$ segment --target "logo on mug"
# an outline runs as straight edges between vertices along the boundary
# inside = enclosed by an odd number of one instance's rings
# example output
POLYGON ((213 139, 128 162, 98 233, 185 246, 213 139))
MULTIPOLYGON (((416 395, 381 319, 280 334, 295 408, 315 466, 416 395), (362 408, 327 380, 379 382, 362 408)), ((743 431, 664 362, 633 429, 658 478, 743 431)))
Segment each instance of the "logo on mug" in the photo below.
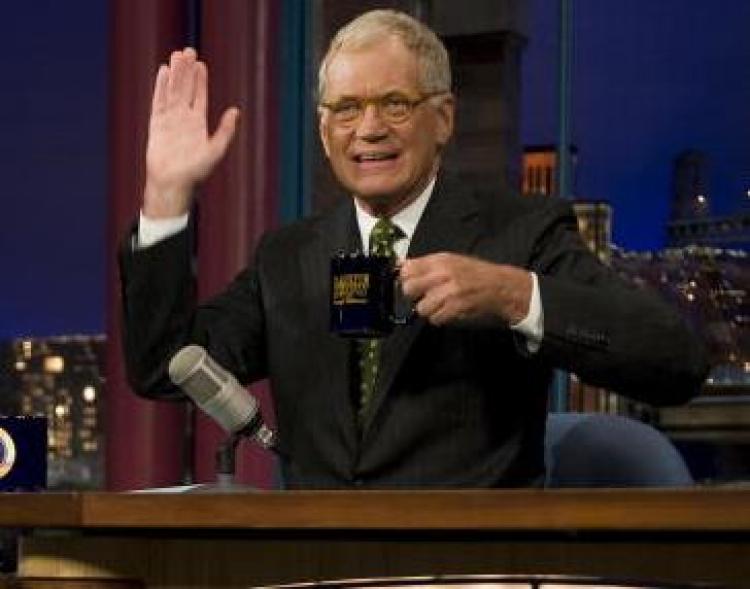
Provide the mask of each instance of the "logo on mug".
POLYGON ((370 275, 366 273, 348 273, 333 276, 333 298, 332 303, 338 306, 352 304, 368 304, 368 294, 370 287, 370 275))
POLYGON ((330 268, 330 330, 344 337, 365 338, 384 337, 390 334, 396 326, 404 325, 410 322, 414 315, 400 289, 398 278, 398 270, 394 259, 386 256, 368 256, 358 252, 348 253, 341 252, 331 257, 330 268))
POLYGON ((16 460, 16 447, 13 439, 9 433, 4 429, 0 427, 0 479, 6 477, 13 467, 16 460))

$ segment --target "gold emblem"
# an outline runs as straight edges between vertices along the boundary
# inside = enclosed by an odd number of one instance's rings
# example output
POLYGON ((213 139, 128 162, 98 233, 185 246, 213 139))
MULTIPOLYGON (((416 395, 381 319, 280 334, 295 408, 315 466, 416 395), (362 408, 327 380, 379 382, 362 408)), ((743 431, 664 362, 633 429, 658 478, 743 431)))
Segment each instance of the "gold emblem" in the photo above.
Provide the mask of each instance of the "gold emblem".
POLYGON ((370 275, 366 273, 358 274, 343 274, 334 276, 333 285, 333 305, 360 304, 366 304, 370 281, 370 275))

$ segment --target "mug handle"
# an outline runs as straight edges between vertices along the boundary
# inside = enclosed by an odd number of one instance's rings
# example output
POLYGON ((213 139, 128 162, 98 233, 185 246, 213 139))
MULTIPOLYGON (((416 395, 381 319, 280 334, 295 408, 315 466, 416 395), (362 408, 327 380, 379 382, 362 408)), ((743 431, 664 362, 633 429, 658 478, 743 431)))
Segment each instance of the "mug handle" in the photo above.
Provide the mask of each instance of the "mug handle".
POLYGON ((400 300, 405 302, 408 300, 400 290, 400 278, 399 280, 400 267, 396 264, 394 264, 391 270, 393 287, 393 304, 394 312, 388 319, 395 325, 408 325, 416 318, 416 311, 414 305, 409 305, 409 310, 407 314, 403 316, 399 316, 396 312, 396 302, 400 300))

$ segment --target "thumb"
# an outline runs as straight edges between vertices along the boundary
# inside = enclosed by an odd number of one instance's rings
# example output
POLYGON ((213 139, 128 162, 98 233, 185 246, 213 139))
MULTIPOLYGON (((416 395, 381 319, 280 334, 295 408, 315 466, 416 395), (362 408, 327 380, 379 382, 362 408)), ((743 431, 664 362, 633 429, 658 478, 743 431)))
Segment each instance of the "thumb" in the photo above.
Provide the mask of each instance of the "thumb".
POLYGON ((222 114, 219 124, 215 132, 209 141, 213 155, 212 159, 217 160, 223 156, 232 140, 235 134, 238 120, 240 116, 240 110, 236 107, 231 107, 222 114))

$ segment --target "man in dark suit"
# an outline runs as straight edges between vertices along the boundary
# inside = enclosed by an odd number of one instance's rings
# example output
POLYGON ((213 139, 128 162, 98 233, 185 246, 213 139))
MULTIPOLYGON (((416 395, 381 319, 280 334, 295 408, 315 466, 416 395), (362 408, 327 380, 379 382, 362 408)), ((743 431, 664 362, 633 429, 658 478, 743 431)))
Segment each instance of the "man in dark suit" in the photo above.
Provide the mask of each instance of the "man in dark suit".
POLYGON ((165 367, 173 353, 188 342, 198 343, 244 384, 268 376, 276 410, 282 473, 288 487, 524 486, 538 484, 544 473, 543 446, 548 387, 553 367, 565 368, 586 380, 653 403, 681 402, 696 393, 708 369, 702 347, 674 312, 651 294, 629 288, 588 252, 578 236, 576 220, 568 205, 555 199, 482 194, 440 171, 441 153, 453 130, 454 107, 447 53, 433 32, 404 14, 375 10, 356 19, 337 33, 319 70, 319 125, 321 139, 335 175, 353 197, 329 211, 264 236, 251 263, 218 298, 195 308, 189 214, 193 189, 217 165, 234 133, 238 111, 227 109, 214 136, 206 132, 206 69, 192 49, 174 53, 157 74, 147 150, 147 179, 139 228, 121 254, 128 371, 135 390, 146 397, 167 398, 181 395, 167 380, 165 367), (329 260, 337 251, 371 247, 371 235, 391 234, 387 250, 402 259, 400 277, 404 293, 414 302, 417 318, 377 344, 349 341, 329 332, 329 260))

